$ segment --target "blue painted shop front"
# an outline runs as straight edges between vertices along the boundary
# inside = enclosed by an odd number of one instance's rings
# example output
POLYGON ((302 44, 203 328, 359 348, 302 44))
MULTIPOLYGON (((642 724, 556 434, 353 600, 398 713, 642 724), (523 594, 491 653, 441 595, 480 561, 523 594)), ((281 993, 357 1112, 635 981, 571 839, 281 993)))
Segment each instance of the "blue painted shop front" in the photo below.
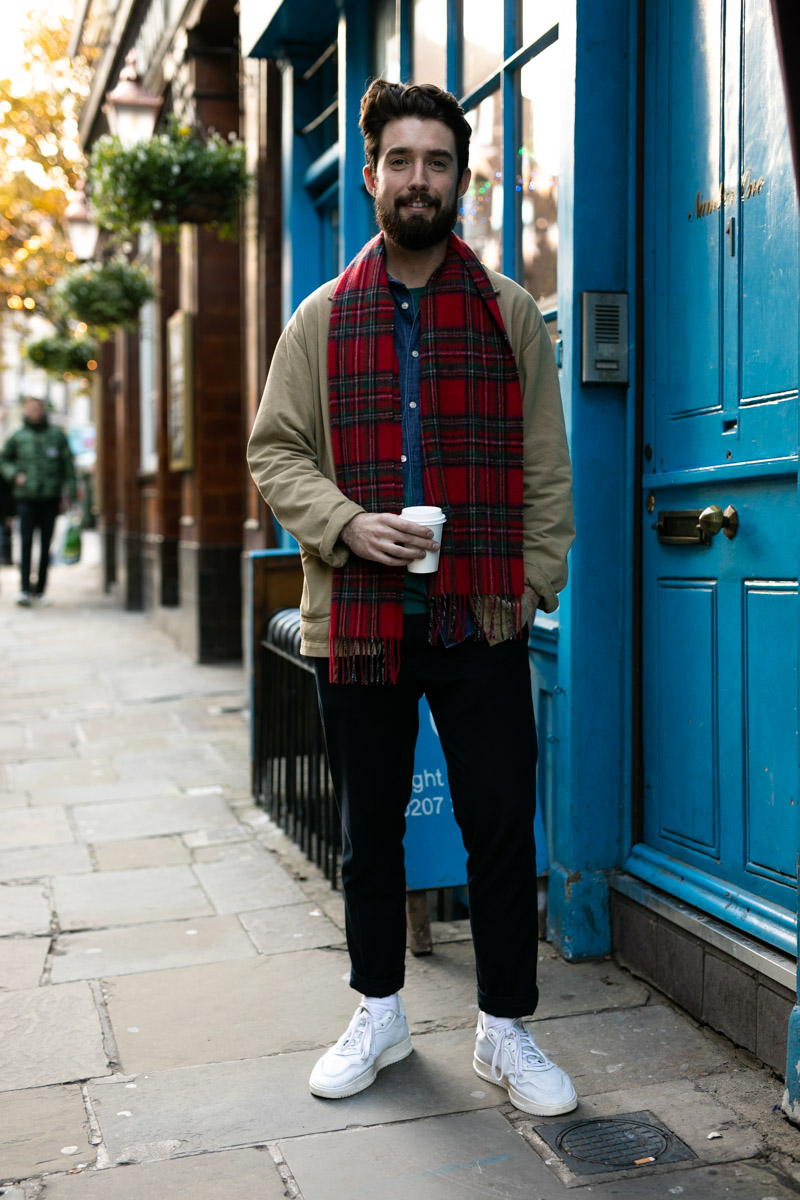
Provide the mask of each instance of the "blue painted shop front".
MULTIPOLYGON (((550 935, 568 960, 606 954, 611 948, 609 896, 627 880, 719 921, 792 961, 797 947, 798 756, 797 471, 798 291, 797 208, 768 0, 563 0, 559 3, 505 0, 502 23, 483 19, 482 56, 476 59, 471 0, 318 1, 314 9, 241 0, 244 53, 279 58, 284 65, 284 314, 350 258, 371 233, 371 213, 362 182, 357 107, 366 80, 377 72, 413 79, 416 66, 460 95, 473 125, 473 187, 462 215, 464 234, 486 261, 525 283, 552 318, 574 467, 578 535, 556 625, 536 630, 531 646, 543 759, 537 789, 547 825, 550 935), (625 294, 629 302, 627 383, 584 383, 582 297, 593 292, 625 294), (560 111, 557 132, 540 114, 560 111)), ((800 1095, 797 1077, 788 1081, 795 1102, 800 1095)))

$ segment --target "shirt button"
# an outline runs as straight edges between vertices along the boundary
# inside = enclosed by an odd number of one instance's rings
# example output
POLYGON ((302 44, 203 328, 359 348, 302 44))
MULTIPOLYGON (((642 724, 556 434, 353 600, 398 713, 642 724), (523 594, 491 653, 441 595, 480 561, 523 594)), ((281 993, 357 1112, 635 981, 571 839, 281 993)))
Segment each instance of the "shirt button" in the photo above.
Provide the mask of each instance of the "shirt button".
POLYGON ((404 463, 407 461, 407 456, 405 455, 401 455, 401 457, 400 461, 404 463))
POLYGON ((410 409, 414 409, 417 407, 417 403, 413 401, 412 400, 409 404, 410 409))
POLYGON ((409 306, 408 302, 402 302, 400 307, 404 310, 407 310, 409 306))
POLYGON ((419 351, 415 350, 412 350, 411 355, 412 353, 412 357, 418 358, 419 356, 419 351))

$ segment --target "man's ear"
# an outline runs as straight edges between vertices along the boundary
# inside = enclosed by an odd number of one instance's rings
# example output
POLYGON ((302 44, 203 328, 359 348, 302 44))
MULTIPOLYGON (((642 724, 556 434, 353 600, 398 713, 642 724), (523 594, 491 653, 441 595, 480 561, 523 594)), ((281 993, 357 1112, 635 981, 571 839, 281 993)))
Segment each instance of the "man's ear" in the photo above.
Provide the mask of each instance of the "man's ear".
POLYGON ((467 190, 471 179, 471 171, 468 167, 464 172, 459 182, 457 190, 457 194, 459 198, 463 197, 467 190))
POLYGON ((370 195, 374 197, 376 193, 376 185, 372 169, 366 164, 363 169, 363 177, 366 188, 370 195))

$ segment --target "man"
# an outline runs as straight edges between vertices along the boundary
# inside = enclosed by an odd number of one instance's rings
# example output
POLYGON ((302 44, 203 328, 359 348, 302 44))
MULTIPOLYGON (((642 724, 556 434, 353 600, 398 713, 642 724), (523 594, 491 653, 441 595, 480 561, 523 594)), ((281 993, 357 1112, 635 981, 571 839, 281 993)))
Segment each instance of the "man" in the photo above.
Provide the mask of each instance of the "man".
POLYGON ((328 755, 343 827, 342 879, 352 986, 364 995, 347 1031, 313 1068, 310 1091, 336 1100, 369 1087, 380 1069, 407 1056, 412 1048, 402 1001, 405 947, 404 810, 410 794, 420 695, 426 694, 445 751, 455 815, 465 842, 480 1007, 473 1065, 482 1078, 505 1088, 516 1107, 542 1116, 568 1112, 578 1103, 571 1082, 536 1046, 521 1019, 535 1010, 538 934, 534 834, 536 740, 527 652, 527 629, 537 607, 553 610, 567 577, 566 556, 573 537, 570 467, 555 365, 545 325, 531 297, 514 283, 482 266, 467 245, 451 233, 468 180, 469 126, 455 98, 435 86, 408 86, 375 80, 361 102, 367 184, 381 230, 340 277, 311 295, 292 318, 276 350, 248 450, 252 474, 267 503, 301 545, 305 579, 302 606, 302 651, 314 659, 328 755), (407 565, 437 546, 430 532, 398 515, 410 505, 439 505, 446 514, 438 571, 428 575, 408 574, 407 565))
POLYGON ((45 595, 53 530, 60 507, 62 494, 66 489, 71 501, 75 500, 77 490, 73 459, 67 439, 61 429, 49 423, 44 401, 28 395, 23 401, 23 426, 9 437, 0 453, 0 468, 5 479, 13 484, 15 505, 19 516, 21 539, 21 589, 16 603, 29 608, 32 602, 31 575, 33 534, 35 528, 39 528, 40 550, 38 574, 36 579, 35 598, 40 604, 49 602, 45 595))

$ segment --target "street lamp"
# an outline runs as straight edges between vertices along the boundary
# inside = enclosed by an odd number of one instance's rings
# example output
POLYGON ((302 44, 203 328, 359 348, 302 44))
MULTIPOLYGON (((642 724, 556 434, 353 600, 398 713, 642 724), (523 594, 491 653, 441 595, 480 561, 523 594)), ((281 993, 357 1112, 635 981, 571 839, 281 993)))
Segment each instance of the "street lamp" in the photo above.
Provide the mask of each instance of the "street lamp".
POLYGON ((92 220, 86 202, 84 181, 79 180, 76 185, 76 195, 65 210, 64 217, 73 252, 79 261, 90 261, 94 256, 99 234, 99 228, 92 220))
POLYGON ((136 65, 136 50, 130 50, 126 57, 126 64, 122 69, 116 87, 106 95, 105 111, 111 132, 119 137, 124 149, 129 149, 133 146, 152 137, 161 100, 150 95, 143 87, 136 65))

